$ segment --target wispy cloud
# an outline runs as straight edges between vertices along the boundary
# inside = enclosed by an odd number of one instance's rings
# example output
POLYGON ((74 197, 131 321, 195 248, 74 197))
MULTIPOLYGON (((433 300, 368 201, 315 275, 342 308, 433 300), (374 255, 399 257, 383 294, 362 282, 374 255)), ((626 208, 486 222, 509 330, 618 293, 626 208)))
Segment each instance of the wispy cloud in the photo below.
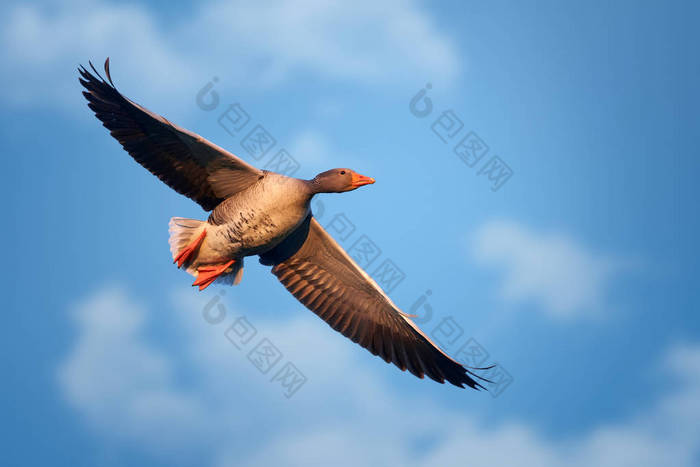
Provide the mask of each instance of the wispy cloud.
POLYGON ((305 165, 307 164, 320 165, 325 162, 334 158, 333 150, 326 137, 321 133, 315 130, 307 129, 298 132, 292 141, 290 148, 291 153, 294 154, 298 161, 305 165))
POLYGON ((108 55, 118 59, 123 76, 130 76, 129 82, 139 85, 141 91, 158 96, 177 90, 192 89, 198 84, 192 66, 172 42, 168 40, 148 10, 138 5, 124 5, 101 2, 67 2, 63 7, 21 4, 5 6, 0 37, 2 48, 1 57, 6 66, 0 76, 2 87, 0 97, 15 105, 44 107, 48 104, 76 102, 75 94, 77 79, 76 69, 79 63, 87 64, 88 59, 96 60, 99 66, 108 55))
POLYGON ((549 439, 528 423, 519 421, 484 424, 474 415, 461 414, 433 400, 413 397, 390 389, 380 373, 372 371, 357 358, 360 351, 320 322, 302 319, 255 323, 288 355, 301 360, 311 381, 291 402, 279 396, 274 389, 222 335, 225 323, 213 326, 204 321, 199 312, 206 301, 178 295, 178 310, 173 317, 178 336, 177 344, 155 339, 146 332, 156 316, 137 304, 122 290, 106 289, 80 303, 73 314, 79 337, 61 364, 59 382, 68 401, 107 437, 116 438, 175 461, 182 450, 200 451, 199 464, 222 465, 465 465, 534 465, 548 467, 692 465, 700 450, 700 378, 700 342, 671 348, 661 362, 678 384, 641 412, 613 424, 604 424, 563 442, 549 439), (175 373, 195 375, 187 385, 173 377, 175 373), (264 435, 264 449, 260 449, 259 437, 264 435), (179 450, 171 449, 175 439, 179 450))
POLYGON ((330 3, 317 0, 296 1, 276 0, 271 2, 211 1, 194 5, 194 11, 168 17, 166 25, 146 6, 86 0, 52 5, 8 5, 0 22, 3 68, 1 97, 15 104, 24 105, 65 102, 75 85, 75 67, 91 58, 98 61, 109 55, 118 63, 120 75, 129 77, 125 82, 137 84, 142 92, 162 96, 177 90, 192 93, 211 72, 224 73, 228 83, 250 86, 279 84, 296 74, 310 74, 326 79, 368 85, 395 85, 407 76, 440 75, 447 85, 457 76, 461 67, 454 44, 436 26, 427 13, 414 2, 395 0, 379 3, 368 0, 344 3, 330 3))
POLYGON ((551 316, 566 318, 587 314, 592 317, 606 305, 606 295, 612 280, 621 269, 622 263, 614 258, 599 254, 564 233, 538 232, 512 221, 488 221, 478 229, 471 240, 471 251, 477 262, 490 268, 499 269, 503 276, 500 291, 501 298, 510 302, 533 302, 551 316))
POLYGON ((81 412, 91 425, 112 431, 115 437, 135 442, 143 437, 150 439, 156 438, 168 448, 202 439, 207 433, 206 414, 205 407, 194 397, 176 389, 174 377, 175 363, 169 356, 155 348, 144 335, 144 325, 149 316, 147 310, 133 301, 121 288, 115 287, 102 290, 76 306, 71 315, 80 333, 74 347, 58 369, 58 379, 69 404, 81 412))

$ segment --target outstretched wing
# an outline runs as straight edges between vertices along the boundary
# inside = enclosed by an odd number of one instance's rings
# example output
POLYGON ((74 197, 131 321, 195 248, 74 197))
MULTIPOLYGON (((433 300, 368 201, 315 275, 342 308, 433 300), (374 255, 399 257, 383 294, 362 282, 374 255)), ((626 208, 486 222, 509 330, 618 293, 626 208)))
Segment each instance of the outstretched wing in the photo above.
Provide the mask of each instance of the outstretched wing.
POLYGON ((452 359, 428 338, 408 316, 399 310, 373 279, 368 276, 310 214, 299 228, 277 247, 259 256, 261 263, 274 266, 271 271, 280 281, 299 301, 329 324, 332 328, 386 361, 421 378, 425 375, 441 383, 447 381, 460 387, 484 388, 469 375, 477 376, 452 359))
POLYGON ((198 135, 171 123, 163 117, 155 114, 126 98, 115 87, 111 79, 108 58, 105 63, 106 80, 90 65, 94 75, 81 65, 79 81, 86 90, 82 93, 88 101, 88 105, 111 134, 135 160, 175 190, 199 203, 205 210, 210 211, 226 198, 249 187, 265 174, 225 150, 198 135))

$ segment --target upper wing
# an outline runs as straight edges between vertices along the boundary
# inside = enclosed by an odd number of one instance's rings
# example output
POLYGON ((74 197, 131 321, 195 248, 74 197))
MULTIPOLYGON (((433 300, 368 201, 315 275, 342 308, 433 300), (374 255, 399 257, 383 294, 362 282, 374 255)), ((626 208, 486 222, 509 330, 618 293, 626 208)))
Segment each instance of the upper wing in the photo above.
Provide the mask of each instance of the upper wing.
POLYGON ((310 214, 302 225, 281 244, 272 250, 259 256, 263 264, 274 265, 272 272, 280 281, 298 300, 328 323, 334 329, 386 361, 421 378, 426 375, 442 384, 445 380, 462 388, 464 383, 473 388, 484 388, 469 375, 479 378, 448 356, 431 341, 406 314, 401 312, 367 273, 363 271, 310 214))
POLYGON ((106 82, 90 63, 95 76, 82 66, 78 69, 81 75, 80 82, 86 90, 83 94, 97 117, 134 159, 176 191, 189 197, 198 203, 207 211, 211 210, 226 198, 249 187, 265 174, 225 150, 196 134, 175 125, 126 98, 115 87, 111 79, 108 58, 105 63, 106 82))

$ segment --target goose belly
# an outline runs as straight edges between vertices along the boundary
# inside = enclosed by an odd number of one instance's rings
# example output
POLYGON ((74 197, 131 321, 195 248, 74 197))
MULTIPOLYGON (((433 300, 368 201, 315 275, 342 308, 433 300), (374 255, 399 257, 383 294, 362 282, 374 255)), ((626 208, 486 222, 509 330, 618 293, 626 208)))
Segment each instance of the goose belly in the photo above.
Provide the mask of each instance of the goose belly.
POLYGON ((228 257, 256 255, 275 246, 285 238, 303 221, 310 211, 308 203, 290 203, 283 200, 272 201, 253 207, 249 204, 245 207, 240 203, 232 203, 227 209, 226 221, 220 225, 212 226, 215 239, 213 243, 219 246, 218 251, 228 257))

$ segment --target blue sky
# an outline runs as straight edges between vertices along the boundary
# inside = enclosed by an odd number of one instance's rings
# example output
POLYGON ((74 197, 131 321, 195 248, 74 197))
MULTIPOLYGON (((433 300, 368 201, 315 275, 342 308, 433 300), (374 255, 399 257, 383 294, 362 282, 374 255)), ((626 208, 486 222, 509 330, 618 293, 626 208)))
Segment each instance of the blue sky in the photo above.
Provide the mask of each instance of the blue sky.
POLYGON ((273 2, 127 3, 89 1, 9 3, 1 20, 0 123, 6 165, 1 189, 9 221, 3 230, 6 318, 1 344, 3 465, 66 463, 77 465, 465 465, 697 465, 700 461, 700 326, 697 290, 697 190, 698 58, 697 6, 680 2, 567 3, 563 2, 362 2, 332 7, 320 2, 273 2), (295 301, 256 259, 247 260, 243 283, 236 288, 193 290, 190 277, 172 266, 167 243, 169 217, 206 217, 196 204, 169 189, 132 160, 95 120, 81 96, 75 67, 110 56, 115 84, 127 96, 262 167, 282 148, 299 164, 295 176, 308 178, 331 167, 349 167, 378 179, 376 184, 344 195, 323 195, 313 204, 318 218, 347 249, 372 242, 371 274, 387 260, 402 272, 390 294, 399 307, 419 310, 427 334, 442 337, 453 354, 472 337, 513 379, 497 397, 417 379, 390 366, 342 337, 295 301), (242 140, 259 123, 276 139, 276 146, 260 161, 246 153, 242 140), (264 338, 282 353, 276 367, 263 375, 247 357, 264 338), (472 168, 458 157, 454 148, 472 131, 489 149, 472 168), (307 380, 289 399, 274 374, 290 361, 307 380), (241 317, 258 332, 248 346, 237 350, 225 333, 241 317), (217 120, 236 102, 251 120, 233 136, 217 120), (496 155, 513 174, 497 191, 487 170, 496 155), (417 117, 409 103, 429 82, 430 115, 417 117), (211 81, 219 103, 209 111, 197 105, 196 95, 211 81), (203 310, 223 310, 223 320, 213 324, 204 319, 203 310), (339 239, 338 218, 352 224, 354 231, 339 239), (447 338, 445 322, 462 331, 447 338))

